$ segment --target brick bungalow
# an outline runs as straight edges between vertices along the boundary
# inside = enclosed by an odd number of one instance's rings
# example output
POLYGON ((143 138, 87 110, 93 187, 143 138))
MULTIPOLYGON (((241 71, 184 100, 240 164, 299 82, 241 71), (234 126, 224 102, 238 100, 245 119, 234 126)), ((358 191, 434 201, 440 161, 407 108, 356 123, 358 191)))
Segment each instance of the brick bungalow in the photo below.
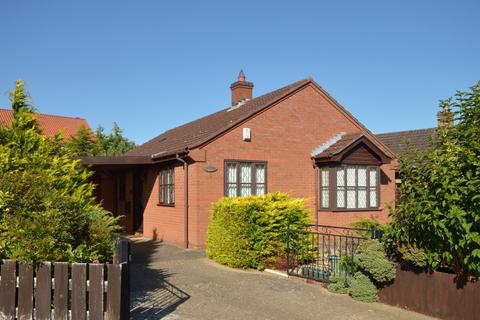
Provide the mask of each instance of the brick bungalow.
POLYGON ((145 236, 188 247, 204 247, 211 204, 223 196, 243 196, 274 191, 286 191, 297 197, 306 198, 314 222, 327 225, 345 225, 362 218, 374 216, 383 222, 388 219, 387 204, 394 204, 395 186, 394 153, 310 77, 258 97, 253 98, 253 84, 241 73, 231 87, 231 106, 215 113, 165 132, 120 157, 97 157, 83 158, 84 163, 92 166, 95 171, 99 197, 107 210, 124 215, 124 227, 130 233, 141 233, 145 236))

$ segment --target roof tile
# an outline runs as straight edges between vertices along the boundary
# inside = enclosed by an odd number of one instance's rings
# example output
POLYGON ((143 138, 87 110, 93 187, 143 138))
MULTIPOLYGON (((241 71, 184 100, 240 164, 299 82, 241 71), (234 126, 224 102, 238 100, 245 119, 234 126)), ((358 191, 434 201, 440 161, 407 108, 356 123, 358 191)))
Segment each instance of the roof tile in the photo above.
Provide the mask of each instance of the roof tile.
POLYGON ((415 149, 420 150, 424 150, 430 147, 432 143, 429 138, 433 136, 437 128, 425 128, 427 129, 422 129, 403 131, 384 133, 380 134, 376 134, 377 139, 378 138, 393 151, 396 155, 404 153, 406 150, 408 145, 415 149))
MULTIPOLYGON (((37 118, 37 122, 43 134, 49 137, 53 137, 56 133, 63 132, 65 138, 70 137, 76 133, 81 126, 83 126, 88 129, 90 128, 86 120, 82 118, 76 118, 63 116, 43 114, 39 113, 40 114, 36 114, 37 118)), ((13 110, 9 109, 0 109, 0 127, 7 127, 11 126, 13 119, 13 110)))
POLYGON ((237 107, 230 107, 183 125, 167 131, 150 140, 127 153, 128 156, 141 156, 152 155, 160 152, 165 156, 182 150, 195 148, 209 141, 218 135, 271 105, 280 99, 293 92, 312 81, 310 77, 294 83, 248 101, 237 107))

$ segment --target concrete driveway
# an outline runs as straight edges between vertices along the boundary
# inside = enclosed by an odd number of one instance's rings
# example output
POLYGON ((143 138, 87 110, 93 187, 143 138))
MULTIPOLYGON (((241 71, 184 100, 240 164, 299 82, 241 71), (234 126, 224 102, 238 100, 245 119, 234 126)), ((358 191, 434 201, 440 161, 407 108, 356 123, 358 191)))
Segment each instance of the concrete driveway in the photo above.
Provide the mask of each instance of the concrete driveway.
POLYGON ((236 270, 219 265, 206 258, 203 250, 185 250, 155 241, 136 239, 133 246, 132 281, 132 319, 183 319, 187 320, 206 319, 281 319, 326 319, 330 320, 341 319, 432 319, 422 315, 378 303, 369 304, 357 302, 346 296, 331 293, 317 284, 306 284, 304 279, 288 278, 264 272, 236 270))

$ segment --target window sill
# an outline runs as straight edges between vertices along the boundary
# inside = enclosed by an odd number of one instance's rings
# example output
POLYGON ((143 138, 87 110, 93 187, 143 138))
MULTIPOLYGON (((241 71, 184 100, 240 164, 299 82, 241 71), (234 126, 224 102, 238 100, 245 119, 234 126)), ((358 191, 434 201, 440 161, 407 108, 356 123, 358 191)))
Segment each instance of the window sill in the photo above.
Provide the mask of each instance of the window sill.
POLYGON ((157 206, 162 207, 175 207, 175 204, 164 204, 158 203, 157 206))
POLYGON ((378 211, 382 211, 385 209, 383 208, 375 208, 357 209, 335 209, 321 208, 317 210, 320 212, 361 212, 378 211))

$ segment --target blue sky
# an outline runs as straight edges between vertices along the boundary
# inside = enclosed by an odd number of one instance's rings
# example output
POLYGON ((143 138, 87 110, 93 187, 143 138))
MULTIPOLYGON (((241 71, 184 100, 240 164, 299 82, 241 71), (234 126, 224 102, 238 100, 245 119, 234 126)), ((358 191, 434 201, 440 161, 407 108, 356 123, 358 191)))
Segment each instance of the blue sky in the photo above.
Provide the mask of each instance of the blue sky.
POLYGON ((141 143, 168 129, 228 106, 230 101, 230 83, 234 81, 240 69, 244 69, 248 80, 255 83, 254 96, 260 95, 310 75, 372 131, 383 132, 435 126, 439 100, 450 96, 458 89, 465 89, 480 79, 480 42, 478 37, 480 1, 227 1, 73 1, 3 0, 0 5, 0 107, 9 107, 7 92, 18 78, 25 79, 39 112, 84 117, 93 128, 99 125, 109 128, 114 121, 118 122, 129 138, 141 143))

